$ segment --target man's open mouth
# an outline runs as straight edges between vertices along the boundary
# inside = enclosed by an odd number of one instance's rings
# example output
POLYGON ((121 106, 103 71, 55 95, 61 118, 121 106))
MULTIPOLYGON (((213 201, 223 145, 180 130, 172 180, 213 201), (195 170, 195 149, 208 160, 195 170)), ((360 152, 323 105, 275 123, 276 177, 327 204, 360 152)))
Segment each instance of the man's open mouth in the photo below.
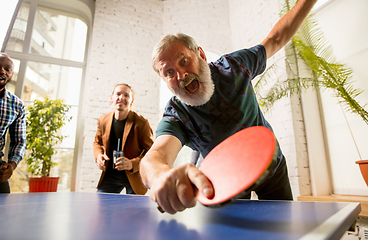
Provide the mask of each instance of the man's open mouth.
POLYGON ((193 80, 189 82, 185 85, 185 89, 189 92, 192 93, 196 92, 199 88, 200 84, 199 86, 199 81, 197 79, 193 79, 193 80))

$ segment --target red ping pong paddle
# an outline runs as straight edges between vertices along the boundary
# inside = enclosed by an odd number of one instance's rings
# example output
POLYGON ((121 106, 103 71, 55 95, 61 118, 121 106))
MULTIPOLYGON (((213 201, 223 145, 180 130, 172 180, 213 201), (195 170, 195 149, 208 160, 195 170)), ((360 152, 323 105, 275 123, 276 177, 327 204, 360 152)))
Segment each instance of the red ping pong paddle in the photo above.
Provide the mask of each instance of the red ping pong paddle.
POLYGON ((259 126, 254 126, 242 130, 227 138, 210 151, 210 153, 205 157, 200 166, 200 169, 212 183, 214 190, 214 197, 211 199, 206 198, 198 191, 197 200, 202 204, 209 207, 219 207, 232 202, 240 197, 249 193, 263 182, 269 174, 274 168, 277 156, 277 147, 276 140, 272 131, 265 127, 259 126))

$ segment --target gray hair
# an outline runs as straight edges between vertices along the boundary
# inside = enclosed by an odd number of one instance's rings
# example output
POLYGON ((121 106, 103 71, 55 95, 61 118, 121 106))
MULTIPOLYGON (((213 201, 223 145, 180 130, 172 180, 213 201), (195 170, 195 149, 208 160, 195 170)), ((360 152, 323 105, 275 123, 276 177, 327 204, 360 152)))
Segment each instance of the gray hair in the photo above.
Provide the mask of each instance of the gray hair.
POLYGON ((181 33, 174 34, 176 35, 171 34, 167 35, 158 42, 154 48, 152 55, 152 66, 154 70, 159 74, 158 70, 155 65, 156 61, 158 57, 166 48, 170 46, 174 43, 178 41, 182 43, 187 47, 192 50, 198 55, 199 55, 199 51, 198 49, 199 47, 195 41, 191 36, 181 33))

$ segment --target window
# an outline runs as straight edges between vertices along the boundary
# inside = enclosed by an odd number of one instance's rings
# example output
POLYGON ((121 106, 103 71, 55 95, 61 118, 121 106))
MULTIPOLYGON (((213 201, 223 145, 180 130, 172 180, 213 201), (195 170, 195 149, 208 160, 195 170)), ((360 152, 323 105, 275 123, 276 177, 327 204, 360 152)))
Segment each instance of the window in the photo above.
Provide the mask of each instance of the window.
MULTIPOLYGON (((368 149, 366 148, 368 140, 368 126, 360 117, 344 110, 344 105, 339 103, 333 92, 327 91, 322 91, 321 95, 328 146, 328 150, 330 158, 331 175, 334 194, 349 195, 368 195, 368 190, 366 185, 360 172, 359 166, 354 162, 360 160, 366 160, 368 156, 368 149)), ((366 41, 368 36, 367 25, 368 18, 365 12, 368 6, 368 2, 364 0, 358 0, 353 3, 346 1, 328 1, 328 6, 319 10, 315 15, 321 28, 333 49, 337 61, 346 65, 353 70, 353 80, 352 84, 355 88, 363 91, 361 95, 356 99, 363 107, 368 101, 368 85, 366 80, 368 76, 366 69, 367 58, 368 54, 368 45, 366 41), (343 14, 347 17, 340 19, 343 14)))
POLYGON ((315 4, 314 9, 318 9, 319 7, 324 6, 327 2, 328 4, 329 0, 320 0, 315 4))
MULTIPOLYGON (((85 57, 88 27, 85 21, 79 16, 63 10, 55 9, 50 6, 41 5, 41 1, 35 0, 30 1, 24 0, 20 8, 8 41, 5 51, 13 60, 15 67, 13 80, 7 85, 7 89, 19 96, 29 107, 35 99, 43 100, 46 96, 52 99, 63 99, 71 108, 68 114, 73 118, 61 130, 61 135, 68 135, 60 145, 56 146, 57 154, 53 156, 53 160, 59 164, 51 170, 51 176, 60 176, 58 191, 71 191, 73 161, 77 161, 74 152, 76 148, 76 128, 78 120, 78 112, 82 81, 85 70, 85 57)), ((26 164, 22 161, 10 180, 11 192, 28 192, 26 164)))

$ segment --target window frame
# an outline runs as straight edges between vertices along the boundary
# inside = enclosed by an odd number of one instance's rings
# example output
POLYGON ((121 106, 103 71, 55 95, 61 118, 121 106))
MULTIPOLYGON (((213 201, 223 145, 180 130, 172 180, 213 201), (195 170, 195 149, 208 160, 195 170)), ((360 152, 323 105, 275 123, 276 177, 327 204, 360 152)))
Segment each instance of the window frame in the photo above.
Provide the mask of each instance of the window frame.
POLYGON ((14 94, 21 98, 23 93, 24 84, 26 73, 26 69, 29 61, 37 62, 41 63, 58 65, 64 67, 71 67, 80 68, 82 72, 80 91, 80 95, 78 105, 73 105, 73 107, 78 107, 77 116, 77 124, 76 128, 72 170, 71 175, 71 181, 70 190, 74 191, 79 188, 78 184, 79 170, 78 159, 81 159, 83 151, 79 146, 83 146, 83 139, 79 137, 84 132, 84 123, 85 119, 81 107, 83 103, 85 88, 85 82, 87 74, 87 61, 90 50, 90 46, 92 34, 92 26, 94 7, 94 0, 65 0, 61 3, 57 0, 19 0, 23 3, 29 4, 29 9, 27 25, 23 44, 23 48, 21 52, 11 51, 5 48, 5 52, 11 57, 20 61, 19 69, 14 94), (72 14, 74 18, 75 16, 86 24, 87 28, 86 44, 85 45, 84 58, 82 62, 46 56, 30 54, 30 51, 32 36, 38 6, 56 10, 72 14))

